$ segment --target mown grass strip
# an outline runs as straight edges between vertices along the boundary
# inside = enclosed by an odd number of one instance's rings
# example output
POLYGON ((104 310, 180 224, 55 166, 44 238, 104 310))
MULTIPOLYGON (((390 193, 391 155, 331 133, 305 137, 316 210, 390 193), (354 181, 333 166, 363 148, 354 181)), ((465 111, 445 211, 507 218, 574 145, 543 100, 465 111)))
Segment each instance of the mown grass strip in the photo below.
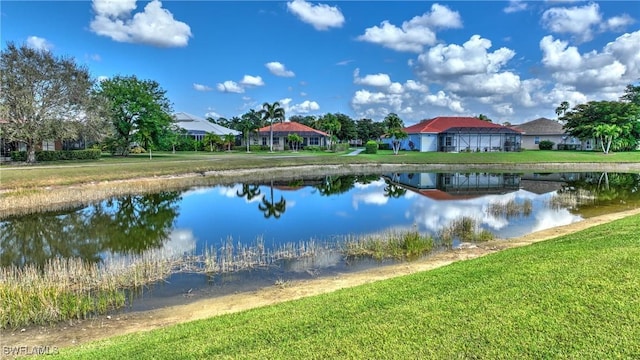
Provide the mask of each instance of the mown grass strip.
POLYGON ((34 165, 13 167, 4 165, 0 167, 0 190, 65 185, 103 181, 108 181, 190 173, 201 173, 211 171, 259 168, 273 168, 289 166, 313 165, 370 164, 423 164, 427 166, 434 164, 481 165, 485 164, 503 167, 555 163, 624 164, 640 162, 640 152, 615 153, 607 155, 593 152, 549 151, 529 151, 513 153, 435 153, 405 152, 395 155, 390 151, 381 151, 377 154, 361 154, 357 156, 341 156, 346 153, 277 152, 273 153, 244 153, 240 152, 224 153, 157 153, 152 160, 145 155, 132 155, 126 158, 106 156, 95 162, 75 161, 51 163, 42 163, 34 165))
POLYGON ((139 358, 173 359, 182 358, 277 359, 324 358, 410 358, 453 359, 457 358, 524 359, 560 358, 583 359, 640 358, 640 236, 638 230, 640 214, 569 235, 525 247, 513 249, 429 271, 281 304, 179 325, 159 330, 113 338, 72 349, 63 349, 60 358, 98 358, 102 359, 139 358))

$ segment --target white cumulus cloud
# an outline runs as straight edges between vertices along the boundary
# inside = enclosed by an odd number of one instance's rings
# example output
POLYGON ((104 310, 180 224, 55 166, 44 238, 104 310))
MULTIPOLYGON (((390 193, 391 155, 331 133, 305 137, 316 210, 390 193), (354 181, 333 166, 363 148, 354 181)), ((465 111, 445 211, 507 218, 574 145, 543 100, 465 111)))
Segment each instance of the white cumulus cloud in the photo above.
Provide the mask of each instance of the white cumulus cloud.
POLYGON ((579 41, 590 41, 593 37, 593 27, 602 21, 602 17, 600 13, 598 4, 591 3, 586 5, 567 8, 563 7, 557 7, 551 8, 545 11, 542 16, 542 24, 551 31, 557 33, 568 33, 574 35, 579 41))
POLYGON ((457 28, 462 28, 462 21, 458 12, 452 11, 448 7, 438 4, 433 4, 430 12, 425 13, 421 16, 417 16, 408 21, 403 22, 400 27, 392 24, 387 20, 383 21, 379 26, 374 26, 366 29, 363 35, 358 36, 358 40, 379 44, 383 46, 397 51, 420 52, 425 45, 432 45, 436 43, 436 29, 457 28))
POLYGON ((294 72, 287 69, 286 69, 285 65, 279 62, 270 62, 265 64, 265 65, 269 71, 273 74, 277 76, 284 77, 293 77, 295 76, 294 72))
POLYGON ((235 82, 229 80, 222 83, 218 83, 216 87, 218 91, 222 92, 237 93, 244 93, 244 88, 235 82))
POLYGON ((36 36, 30 36, 27 38, 26 45, 29 47, 38 50, 46 51, 50 51, 53 47, 53 44, 52 44, 44 38, 43 38, 36 36))
POLYGON ((506 13, 513 13, 522 11, 526 10, 528 6, 526 2, 519 0, 510 0, 508 6, 502 10, 506 13))
POLYGON ((387 87, 391 85, 391 80, 389 75, 382 73, 365 75, 364 77, 359 77, 359 70, 357 67, 354 71, 354 83, 361 85, 379 87, 387 87))
POLYGON ((313 5, 305 0, 294 0, 287 3, 287 8, 302 21, 311 25, 317 30, 327 30, 333 27, 339 28, 344 24, 345 19, 342 13, 338 7, 334 7, 324 4, 313 5))
POLYGON ((265 84, 260 76, 258 76, 244 75, 243 79, 240 82, 241 85, 246 86, 262 86, 265 84))
POLYGON ((174 18, 172 13, 163 8, 160 0, 154 0, 146 4, 142 12, 132 13, 136 8, 135 0, 93 0, 93 9, 96 15, 90 24, 90 30, 99 35, 108 37, 118 42, 139 43, 162 47, 182 47, 187 45, 192 34, 189 25, 174 18))
POLYGON ((285 98, 278 101, 284 109, 286 114, 306 114, 320 109, 320 105, 315 101, 306 100, 301 103, 297 104, 291 104, 293 99, 289 98, 285 98))
POLYGON ((195 90, 205 92, 210 91, 213 89, 210 87, 202 84, 194 83, 193 82, 193 87, 195 90))

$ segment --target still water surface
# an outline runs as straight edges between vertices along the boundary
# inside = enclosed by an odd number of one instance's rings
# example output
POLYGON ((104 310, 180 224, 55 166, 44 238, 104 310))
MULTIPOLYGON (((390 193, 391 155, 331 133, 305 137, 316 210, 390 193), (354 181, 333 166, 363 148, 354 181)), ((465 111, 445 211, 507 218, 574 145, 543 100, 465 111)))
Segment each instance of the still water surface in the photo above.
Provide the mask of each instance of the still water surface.
MULTIPOLYGON (((413 229, 425 234, 435 235, 442 227, 461 217, 472 217, 482 229, 488 230, 500 238, 510 238, 549 228, 579 221, 583 218, 640 206, 640 175, 614 173, 500 174, 475 173, 394 173, 383 175, 351 175, 304 178, 295 180, 223 185, 144 195, 122 196, 76 209, 8 218, 0 221, 0 266, 39 264, 56 257, 79 257, 91 262, 161 248, 167 254, 201 254, 207 249, 217 249, 231 242, 238 247, 260 244, 269 250, 308 243, 338 245, 346 237, 413 229), (527 204, 526 210, 515 213, 500 213, 500 204, 527 204)), ((371 260, 347 264, 339 253, 326 253, 324 258, 284 262, 267 272, 245 272, 241 274, 175 274, 165 285, 147 289, 144 299, 136 306, 144 308, 153 307, 159 299, 175 296, 194 288, 211 293, 217 292, 215 285, 226 287, 226 292, 247 290, 257 286, 273 285, 274 279, 305 277, 320 273, 327 274, 375 265, 371 260)))

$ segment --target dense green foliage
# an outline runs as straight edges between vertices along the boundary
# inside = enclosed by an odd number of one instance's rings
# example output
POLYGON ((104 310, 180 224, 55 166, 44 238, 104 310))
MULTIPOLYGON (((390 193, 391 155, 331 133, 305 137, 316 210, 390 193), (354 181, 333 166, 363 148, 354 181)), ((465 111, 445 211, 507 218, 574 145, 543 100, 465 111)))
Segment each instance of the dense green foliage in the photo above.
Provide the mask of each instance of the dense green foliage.
MULTIPOLYGON (((36 161, 48 161, 71 160, 96 160, 101 158, 101 151, 97 149, 89 149, 87 150, 72 150, 50 151, 35 151, 35 157, 36 161)), ((27 161, 27 151, 15 151, 11 153, 11 161, 27 161)))
POLYGON ((564 129, 573 136, 582 140, 591 139, 598 139, 604 152, 608 152, 608 144, 613 151, 628 151, 635 150, 640 140, 640 105, 629 102, 605 101, 592 101, 585 104, 576 105, 572 110, 566 112, 560 119, 565 122, 564 129))
POLYGON ((277 102, 269 103, 267 102, 263 103, 262 108, 259 112, 262 119, 262 123, 269 123, 270 134, 269 147, 270 151, 273 151, 273 123, 277 121, 281 122, 285 120, 285 111, 283 107, 281 107, 280 103, 276 101, 277 102))
POLYGON ((155 145, 162 143, 162 137, 166 136, 172 122, 171 114, 172 110, 171 103, 166 97, 166 93, 156 81, 150 80, 140 80, 135 76, 117 76, 113 78, 101 81, 94 93, 106 101, 108 110, 107 115, 112 124, 113 136, 106 143, 108 150, 115 154, 128 155, 131 143, 135 141, 143 145, 145 149, 149 150, 155 145))
POLYGON ((556 239, 502 252, 424 272, 276 305, 184 324, 154 331, 129 335, 62 351, 61 358, 83 358, 120 359, 123 353, 130 357, 163 358, 291 358, 423 358, 428 359, 476 358, 531 359, 558 358, 635 358, 640 352, 640 297, 640 265, 640 242, 636 231, 640 216, 634 216, 556 239))
POLYGON ((553 141, 547 140, 543 140, 539 142, 539 149, 542 150, 552 150, 555 144, 553 141))
POLYGON ((365 145, 365 149, 364 153, 369 154, 376 154, 378 150, 378 144, 377 142, 373 140, 369 140, 365 145))
POLYGON ((35 151, 45 140, 55 140, 72 139, 80 133, 84 127, 90 126, 93 113, 91 103, 90 91, 93 84, 87 68, 79 65, 72 58, 56 57, 48 50, 39 50, 23 45, 19 47, 9 42, 0 55, 0 118, 7 121, 1 124, 0 132, 3 138, 9 141, 21 141, 27 145, 27 162, 36 162, 35 151))

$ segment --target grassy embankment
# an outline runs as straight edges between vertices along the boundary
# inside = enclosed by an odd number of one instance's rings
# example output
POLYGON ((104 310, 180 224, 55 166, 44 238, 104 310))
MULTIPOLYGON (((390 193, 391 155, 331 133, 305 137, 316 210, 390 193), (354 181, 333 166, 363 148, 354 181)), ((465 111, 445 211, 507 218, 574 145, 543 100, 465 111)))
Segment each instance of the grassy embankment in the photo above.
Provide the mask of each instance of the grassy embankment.
POLYGON ((157 153, 152 160, 142 154, 125 158, 105 156, 98 161, 88 162, 71 162, 41 163, 36 165, 14 167, 3 165, 0 169, 0 190, 32 189, 39 187, 75 184, 190 173, 204 173, 223 170, 250 169, 276 169, 280 167, 308 165, 336 165, 369 164, 372 168, 379 164, 421 164, 427 169, 434 164, 469 165, 484 165, 497 168, 516 169, 523 164, 537 165, 544 170, 544 164, 554 163, 593 164, 607 164, 640 163, 640 152, 615 153, 606 155, 594 152, 550 151, 530 151, 506 153, 438 153, 401 152, 398 156, 389 151, 381 151, 377 154, 360 154, 356 156, 341 156, 345 153, 278 152, 274 153, 244 153, 240 152, 224 153, 157 153))
POLYGON ((36 211, 41 208, 56 209, 79 205, 119 195, 184 189, 193 186, 204 186, 241 181, 265 182, 276 177, 300 177, 312 174, 325 175, 353 172, 382 172, 397 171, 401 166, 404 171, 505 171, 526 172, 581 171, 640 171, 640 152, 605 154, 593 152, 550 151, 527 151, 516 153, 432 153, 402 152, 396 156, 390 151, 381 151, 375 155, 341 156, 345 153, 306 152, 246 153, 239 152, 223 153, 157 153, 151 160, 143 154, 125 158, 106 156, 98 161, 88 162, 43 163, 31 166, 0 166, 0 217, 36 211))
POLYGON ((473 260, 459 262, 434 270, 342 290, 332 293, 233 314, 183 324, 149 332, 113 338, 72 349, 63 349, 60 358, 98 358, 102 359, 139 358, 173 359, 180 358, 418 358, 441 359, 463 358, 520 359, 562 358, 587 359, 640 358, 640 240, 638 230, 640 214, 620 220, 529 246, 507 250, 473 260))

